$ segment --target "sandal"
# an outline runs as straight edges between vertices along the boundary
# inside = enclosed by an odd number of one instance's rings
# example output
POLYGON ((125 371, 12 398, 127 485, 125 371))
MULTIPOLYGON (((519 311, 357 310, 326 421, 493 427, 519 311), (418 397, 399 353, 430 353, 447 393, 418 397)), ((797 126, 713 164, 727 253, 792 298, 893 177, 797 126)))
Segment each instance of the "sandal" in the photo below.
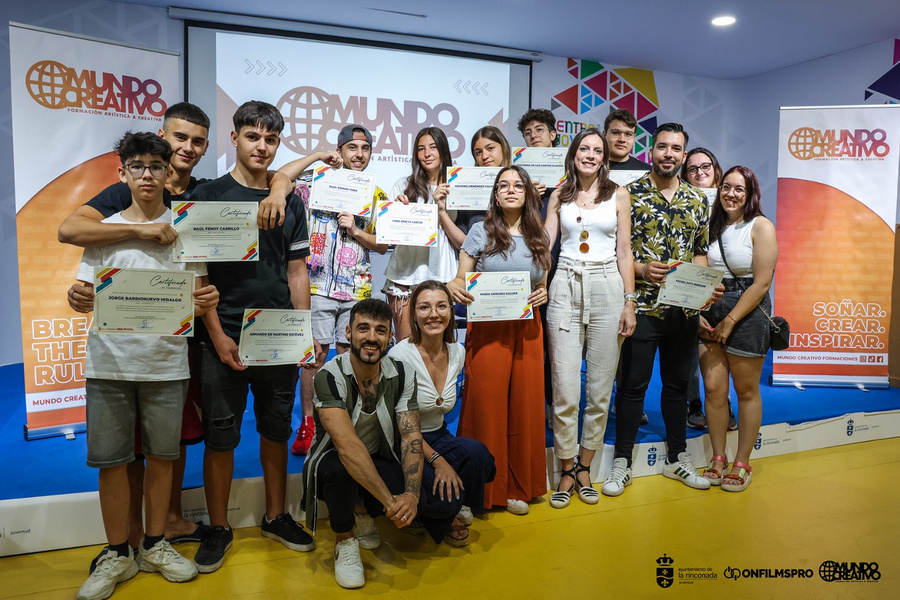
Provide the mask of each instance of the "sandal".
POLYGON ((723 476, 722 472, 728 468, 728 460, 725 456, 719 455, 713 455, 708 466, 702 475, 704 478, 708 479, 711 485, 715 485, 717 486, 722 484, 723 476), (713 462, 720 462, 724 465, 722 470, 713 468, 713 462))
POLYGON ((464 530, 456 530, 452 531, 444 536, 444 542, 453 547, 458 548, 466 547, 469 543, 469 533, 468 528, 464 530), (464 536, 460 538, 456 537, 452 537, 454 533, 458 533, 463 531, 464 536))
POLYGON ((557 491, 553 492, 550 499, 550 505, 554 508, 560 509, 568 506, 577 484, 577 479, 575 473, 575 466, 571 469, 561 471, 560 479, 560 483, 557 491), (570 477, 574 483, 567 491, 561 491, 560 488, 564 477, 570 477))
POLYGON ((726 491, 735 492, 744 491, 749 485, 751 481, 752 468, 747 464, 736 460, 731 468, 738 467, 740 472, 737 474, 730 473, 724 476, 723 480, 722 489, 726 491), (733 481, 738 483, 733 483, 725 484, 726 481, 731 482, 733 481))
POLYGON ((577 489, 580 500, 585 503, 591 505, 597 504, 599 500, 599 493, 595 490, 590 482, 590 470, 589 466, 583 465, 578 457, 574 470, 575 472, 575 488, 577 489), (586 486, 581 484, 576 476, 582 472, 588 472, 589 478, 589 482, 586 486))

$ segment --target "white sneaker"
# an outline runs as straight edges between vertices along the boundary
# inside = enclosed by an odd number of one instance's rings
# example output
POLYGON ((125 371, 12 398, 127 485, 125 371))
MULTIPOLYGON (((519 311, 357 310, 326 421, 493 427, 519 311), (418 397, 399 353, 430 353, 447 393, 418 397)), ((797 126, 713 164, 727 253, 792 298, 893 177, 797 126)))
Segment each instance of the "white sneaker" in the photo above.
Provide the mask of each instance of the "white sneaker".
POLYGON ((529 505, 525 501, 513 499, 508 499, 507 505, 507 509, 510 513, 518 515, 527 515, 529 512, 529 505))
POLYGON ((151 549, 146 550, 142 542, 139 549, 139 553, 141 557, 141 570, 147 572, 159 572, 167 581, 178 583, 189 581, 193 579, 199 574, 195 565, 180 554, 164 539, 157 542, 151 549))
POLYGON ((370 550, 377 549, 381 544, 380 533, 373 518, 368 515, 357 514, 355 516, 355 525, 352 531, 354 536, 358 542, 360 548, 370 550))
POLYGON ((664 465, 663 475, 669 478, 682 481, 686 485, 693 488, 706 490, 710 488, 710 481, 698 473, 691 461, 690 453, 684 451, 678 455, 678 462, 664 465))
POLYGON ((133 577, 140 571, 130 548, 127 555, 122 556, 106 547, 97 560, 95 569, 79 589, 76 596, 78 600, 103 600, 111 596, 116 585, 133 577))
POLYGON ((474 518, 473 512, 469 506, 463 505, 459 512, 457 516, 464 524, 468 526, 473 524, 474 518))
POLYGON ((601 488, 601 492, 605 495, 610 496, 619 496, 624 492, 624 488, 632 484, 632 470, 628 467, 626 458, 615 458, 611 471, 607 479, 601 488))
POLYGON ((364 570, 359 551, 359 542, 354 538, 349 538, 336 543, 334 551, 335 573, 335 580, 341 587, 350 589, 362 587, 365 583, 364 574, 364 570))

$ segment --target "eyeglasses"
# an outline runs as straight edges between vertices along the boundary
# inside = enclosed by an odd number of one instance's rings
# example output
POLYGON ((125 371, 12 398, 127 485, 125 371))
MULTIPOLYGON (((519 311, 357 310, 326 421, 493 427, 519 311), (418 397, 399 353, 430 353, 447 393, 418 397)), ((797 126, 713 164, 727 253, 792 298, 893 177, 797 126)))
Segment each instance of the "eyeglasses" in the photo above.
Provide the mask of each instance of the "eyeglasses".
POLYGON ((425 315, 431 314, 433 310, 440 315, 445 315, 450 312, 450 304, 443 302, 435 305, 419 304, 416 307, 417 313, 425 315))
POLYGON ((142 178, 146 170, 149 170, 152 177, 158 179, 164 177, 169 166, 163 164, 157 163, 148 166, 141 163, 130 163, 123 166, 126 168, 133 178, 138 179, 142 178))
POLYGON ((614 137, 623 137, 626 139, 631 139, 635 137, 635 132, 630 130, 625 130, 613 129, 608 131, 608 134, 614 137))
POLYGON ((694 175, 699 171, 708 172, 712 169, 713 165, 709 162, 693 166, 689 166, 686 170, 688 174, 694 175))
POLYGON ((536 125, 538 126, 524 130, 523 137, 539 137, 548 131, 548 127, 541 125, 536 125))
POLYGON ((732 192, 736 196, 742 196, 746 194, 746 190, 744 187, 738 186, 733 187, 727 184, 723 184, 721 187, 721 191, 723 194, 727 192, 732 192))
POLYGON ((506 192, 512 187, 514 191, 520 193, 525 191, 525 184, 520 181, 515 182, 512 184, 506 181, 502 181, 497 184, 497 188, 498 192, 506 192))

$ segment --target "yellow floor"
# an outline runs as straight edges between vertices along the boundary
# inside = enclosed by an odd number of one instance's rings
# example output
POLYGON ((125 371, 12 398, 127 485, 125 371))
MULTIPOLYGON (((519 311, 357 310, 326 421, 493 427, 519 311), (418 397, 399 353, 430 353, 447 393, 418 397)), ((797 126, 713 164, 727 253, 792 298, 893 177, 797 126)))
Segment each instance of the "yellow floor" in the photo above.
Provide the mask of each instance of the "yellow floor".
MULTIPOLYGON (((900 591, 900 518, 896 469, 900 469, 900 437, 754 461, 754 481, 746 492, 697 491, 661 476, 638 478, 621 498, 603 498, 592 508, 575 499, 566 510, 553 510, 546 501, 533 506, 530 515, 522 517, 498 511, 474 522, 469 548, 455 549, 398 532, 384 519, 379 519, 384 542, 378 551, 361 551, 368 581, 362 590, 341 590, 333 580, 332 537, 324 521, 317 535, 318 550, 301 555, 259 536, 258 528, 239 529, 222 569, 185 584, 170 584, 156 574, 141 573, 115 590, 114 599, 247 598, 307 598, 316 599, 373 596, 404 599, 559 598, 679 598, 683 597, 784 598, 898 598, 900 591), (822 581, 819 568, 825 561, 877 563, 878 581, 822 581), (657 559, 665 555, 673 560, 674 580, 668 589, 657 585, 657 559), (777 569, 811 570, 812 578, 774 578, 777 569), (687 574, 713 577, 688 583, 687 574), (744 573, 737 581, 725 573, 744 573)), ((0 558, 0 598, 72 599, 100 546, 0 558)), ((197 543, 179 546, 191 558, 197 543)))

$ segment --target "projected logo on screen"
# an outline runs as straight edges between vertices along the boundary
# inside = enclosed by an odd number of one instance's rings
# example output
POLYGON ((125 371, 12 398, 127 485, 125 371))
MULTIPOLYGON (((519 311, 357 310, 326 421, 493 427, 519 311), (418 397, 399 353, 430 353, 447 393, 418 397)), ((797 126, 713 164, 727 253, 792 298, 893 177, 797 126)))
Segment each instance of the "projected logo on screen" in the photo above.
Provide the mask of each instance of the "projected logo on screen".
POLYGON ((456 158, 464 152, 466 147, 465 139, 456 129, 460 119, 459 111, 452 104, 442 103, 432 106, 420 101, 404 100, 401 107, 391 99, 360 96, 349 96, 345 100, 316 87, 305 86, 293 88, 283 95, 276 104, 285 119, 285 128, 281 135, 285 145, 297 154, 307 155, 317 150, 333 149, 336 144, 337 134, 344 125, 351 123, 361 124, 369 129, 375 137, 374 153, 388 152, 406 156, 410 154, 415 134, 424 127, 433 126, 440 127, 449 138, 452 155, 456 158), (374 104, 374 117, 370 116, 374 104))
POLYGON ((828 158, 845 159, 869 159, 873 160, 883 158, 890 152, 890 147, 886 141, 887 133, 882 129, 869 130, 863 129, 819 130, 808 127, 800 127, 791 133, 788 142, 788 148, 791 154, 799 160, 824 159, 828 158))
POLYGON ((96 71, 85 69, 80 72, 59 62, 48 60, 34 63, 26 74, 26 87, 32 98, 39 104, 49 109, 68 109, 78 112, 106 112, 127 113, 131 115, 143 115, 148 113, 155 117, 162 117, 168 106, 160 97, 163 91, 160 83, 153 79, 142 80, 136 77, 126 75, 118 76, 106 72, 98 74, 96 71))

